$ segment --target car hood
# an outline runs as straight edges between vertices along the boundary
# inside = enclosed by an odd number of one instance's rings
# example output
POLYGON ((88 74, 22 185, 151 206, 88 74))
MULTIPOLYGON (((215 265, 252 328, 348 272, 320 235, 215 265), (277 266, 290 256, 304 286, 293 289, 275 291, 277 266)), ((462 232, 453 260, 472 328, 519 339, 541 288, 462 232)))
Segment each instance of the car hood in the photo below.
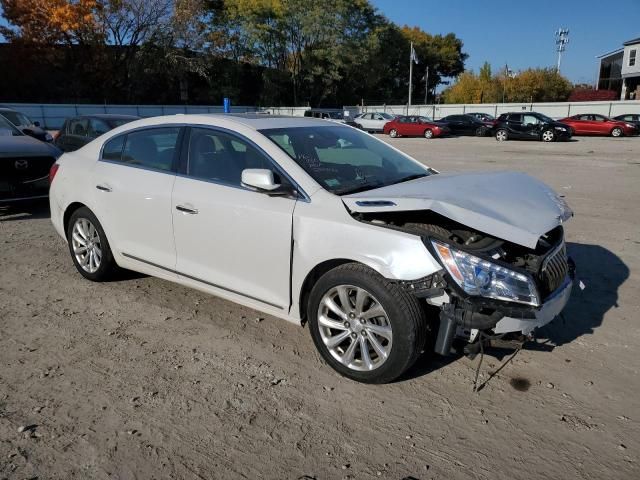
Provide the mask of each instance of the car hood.
POLYGON ((466 226, 496 237, 534 249, 540 237, 571 217, 573 213, 564 200, 546 184, 526 174, 514 172, 486 172, 488 173, 436 174, 411 181, 341 197, 346 206, 353 212, 380 212, 430 210, 466 226))
POLYGON ((17 155, 22 156, 52 156, 56 158, 60 156, 62 152, 56 147, 50 144, 38 140, 30 136, 24 135, 19 136, 0 136, 0 158, 7 157, 12 157, 17 155))

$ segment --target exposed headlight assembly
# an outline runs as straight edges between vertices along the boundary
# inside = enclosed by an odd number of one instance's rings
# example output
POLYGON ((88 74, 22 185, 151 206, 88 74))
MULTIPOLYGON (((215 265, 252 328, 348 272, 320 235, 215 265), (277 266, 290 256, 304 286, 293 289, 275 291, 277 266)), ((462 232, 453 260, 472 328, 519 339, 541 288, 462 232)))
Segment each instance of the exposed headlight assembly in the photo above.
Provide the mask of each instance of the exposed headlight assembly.
POLYGON ((556 130, 561 131, 566 131, 568 130, 564 127, 561 127, 558 126, 554 127, 556 130))
POLYGON ((442 264, 457 284, 469 295, 478 296, 499 300, 514 302, 534 306, 540 306, 539 296, 533 279, 527 275, 504 267, 455 248, 437 240, 431 239, 432 244, 442 264))

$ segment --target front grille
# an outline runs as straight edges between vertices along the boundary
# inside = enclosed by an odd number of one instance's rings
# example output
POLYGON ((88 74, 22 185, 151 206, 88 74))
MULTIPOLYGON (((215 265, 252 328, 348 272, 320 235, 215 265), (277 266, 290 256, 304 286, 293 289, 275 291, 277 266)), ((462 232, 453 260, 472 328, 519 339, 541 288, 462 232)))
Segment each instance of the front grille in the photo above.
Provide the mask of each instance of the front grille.
POLYGON ((544 294, 549 295, 561 286, 568 273, 569 269, 568 260, 566 250, 566 246, 564 240, 560 245, 549 254, 543 261, 541 271, 541 277, 544 294))

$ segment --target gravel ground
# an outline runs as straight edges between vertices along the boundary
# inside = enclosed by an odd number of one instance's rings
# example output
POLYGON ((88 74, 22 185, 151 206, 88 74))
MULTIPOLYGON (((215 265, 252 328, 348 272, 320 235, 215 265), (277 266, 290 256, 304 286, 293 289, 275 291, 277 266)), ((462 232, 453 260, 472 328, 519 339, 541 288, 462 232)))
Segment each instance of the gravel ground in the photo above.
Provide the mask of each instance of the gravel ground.
MULTIPOLYGON (((507 142, 501 145, 489 138, 395 139, 391 143, 441 171, 458 171, 507 169, 525 171, 547 182, 564 195, 577 214, 567 227, 568 244, 586 288, 575 290, 565 315, 540 332, 541 342, 522 351, 477 394, 471 392, 476 361, 454 357, 435 361, 423 357, 402 381, 382 386, 361 385, 338 377, 317 355, 307 330, 252 310, 157 279, 135 275, 102 285, 86 282, 75 272, 64 243, 53 233, 46 204, 0 210, 0 479, 268 478, 279 479, 391 478, 440 479, 640 479, 639 285, 640 247, 640 138, 583 138, 567 143, 507 142)), ((488 356, 482 365, 484 382, 506 357, 488 356)))

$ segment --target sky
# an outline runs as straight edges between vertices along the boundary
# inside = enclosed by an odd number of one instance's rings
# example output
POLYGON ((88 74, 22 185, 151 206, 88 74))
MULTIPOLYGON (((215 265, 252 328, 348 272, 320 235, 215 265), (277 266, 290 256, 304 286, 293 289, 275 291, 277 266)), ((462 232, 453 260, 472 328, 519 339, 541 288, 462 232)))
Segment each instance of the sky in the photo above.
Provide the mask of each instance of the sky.
POLYGON ((554 32, 560 27, 568 28, 570 40, 562 57, 561 72, 575 83, 594 83, 598 67, 596 56, 620 48, 625 41, 640 37, 640 0, 533 0, 370 0, 387 18, 400 25, 418 26, 430 34, 454 32, 464 43, 463 51, 469 55, 465 67, 477 71, 486 60, 491 64, 494 73, 508 64, 509 68, 516 71, 532 67, 556 66, 557 58, 554 32))

